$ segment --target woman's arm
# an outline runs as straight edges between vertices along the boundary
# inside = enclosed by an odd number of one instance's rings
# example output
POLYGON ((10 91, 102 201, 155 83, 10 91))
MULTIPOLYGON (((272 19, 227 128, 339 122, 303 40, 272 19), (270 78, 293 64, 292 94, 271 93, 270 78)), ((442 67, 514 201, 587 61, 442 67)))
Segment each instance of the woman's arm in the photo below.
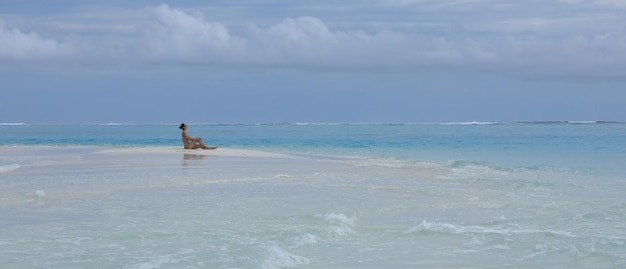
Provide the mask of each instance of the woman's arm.
POLYGON ((190 136, 185 132, 183 132, 183 135, 186 140, 193 142, 197 142, 201 141, 201 138, 200 137, 194 138, 190 136))

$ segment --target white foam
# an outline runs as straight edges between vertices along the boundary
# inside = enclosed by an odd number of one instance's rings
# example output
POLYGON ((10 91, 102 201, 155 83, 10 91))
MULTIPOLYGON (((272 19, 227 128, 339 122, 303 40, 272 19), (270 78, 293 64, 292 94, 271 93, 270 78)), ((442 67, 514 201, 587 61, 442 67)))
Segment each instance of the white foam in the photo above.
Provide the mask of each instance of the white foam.
POLYGON ((44 191, 40 190, 36 190, 35 193, 36 196, 42 198, 46 196, 46 193, 44 191))
POLYGON ((410 166, 410 164, 396 159, 386 158, 368 158, 362 160, 358 162, 356 162, 356 165, 360 167, 373 167, 394 168, 404 168, 410 166))
POLYGON ((498 123, 494 122, 484 122, 473 121, 469 122, 457 122, 441 123, 441 125, 494 125, 498 123))
POLYGON ((266 269, 277 269, 309 264, 311 262, 308 258, 296 255, 289 252, 281 248, 277 245, 272 243, 266 246, 267 253, 264 261, 261 265, 261 268, 266 269))
POLYGON ((16 164, 10 164, 8 165, 4 165, 0 166, 0 173, 7 173, 16 170, 20 168, 20 165, 16 164))
POLYGON ((414 228, 410 229, 407 233, 418 233, 424 231, 428 231, 441 233, 462 234, 497 234, 510 236, 511 235, 519 235, 543 233, 548 234, 566 237, 573 237, 572 233, 565 231, 559 231, 540 229, 524 228, 517 226, 507 227, 497 226, 499 227, 470 226, 463 226, 446 223, 428 222, 426 219, 421 224, 414 228))
POLYGON ((393 158, 377 157, 354 157, 347 162, 359 167, 373 167, 392 168, 397 169, 395 168, 403 169, 407 168, 409 169, 413 168, 424 169, 435 169, 445 167, 445 165, 440 164, 432 162, 421 162, 406 161, 393 158))
POLYGON ((317 236, 310 234, 307 233, 294 240, 294 244, 298 246, 302 246, 307 245, 314 244, 318 243, 319 239, 317 236))
POLYGON ((567 123, 574 124, 595 124, 599 122, 597 121, 567 121, 567 123))
POLYGON ((317 126, 329 126, 344 125, 340 123, 293 123, 293 125, 300 126, 310 126, 308 125, 317 126))
POLYGON ((340 236, 344 236, 349 234, 353 234, 356 232, 352 229, 355 227, 355 217, 350 218, 343 214, 331 213, 326 216, 325 219, 328 223, 332 225, 331 228, 332 233, 340 236))

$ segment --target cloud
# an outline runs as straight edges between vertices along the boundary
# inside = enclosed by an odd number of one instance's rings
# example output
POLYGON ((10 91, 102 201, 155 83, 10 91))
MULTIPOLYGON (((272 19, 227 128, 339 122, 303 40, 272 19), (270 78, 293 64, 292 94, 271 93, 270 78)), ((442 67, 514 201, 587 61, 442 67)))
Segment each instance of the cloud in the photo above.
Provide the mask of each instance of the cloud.
POLYGON ((612 16, 552 18, 521 18, 470 23, 451 33, 435 33, 403 32, 387 30, 368 32, 361 30, 334 30, 320 18, 309 16, 285 19, 278 23, 264 27, 250 25, 235 36, 224 24, 208 22, 199 16, 193 16, 180 10, 162 5, 148 10, 158 23, 148 30, 146 35, 151 57, 175 61, 233 65, 287 66, 318 69, 370 70, 443 67, 479 68, 534 75, 539 73, 584 76, 626 76, 620 68, 626 60, 626 36, 620 26, 611 26, 619 19, 612 16))
POLYGON ((382 53, 391 58, 392 56, 382 50, 392 47, 396 47, 402 43, 403 36, 395 36, 391 33, 385 33, 378 35, 367 34, 362 31, 347 32, 343 31, 331 31, 323 21, 314 17, 302 17, 298 18, 288 18, 277 24, 264 28, 254 27, 248 40, 250 44, 255 44, 255 46, 247 46, 252 49, 251 56, 262 62, 273 62, 277 64, 304 65, 333 65, 342 66, 358 64, 369 64, 371 59, 382 53))
POLYGON ((179 61, 205 62, 207 63, 264 65, 342 68, 373 68, 380 67, 434 65, 457 63, 467 58, 476 59, 486 57, 493 59, 494 55, 469 44, 456 44, 444 38, 424 38, 414 35, 390 31, 381 31, 369 34, 362 30, 348 31, 334 31, 319 18, 308 16, 296 18, 288 18, 279 23, 265 27, 251 25, 238 36, 231 34, 227 27, 219 23, 210 23, 197 16, 192 16, 178 9, 173 9, 165 4, 155 8, 148 8, 149 12, 158 23, 147 29, 145 34, 149 57, 179 61))
MULTIPOLYGON (((0 60, 18 61, 47 60, 51 62, 66 60, 97 66, 124 64, 149 66, 156 62, 171 66, 193 64, 232 68, 247 67, 284 67, 323 70, 411 70, 434 67, 476 69, 525 75, 554 74, 569 76, 626 77, 626 25, 616 1, 603 0, 591 1, 563 0, 521 2, 510 0, 462 0, 446 1, 424 0, 381 0, 382 19, 371 25, 346 14, 338 23, 337 18, 320 16, 305 16, 289 18, 263 19, 264 24, 255 24, 248 21, 232 20, 213 21, 205 19, 202 14, 189 12, 200 8, 177 9, 164 4, 133 11, 126 22, 123 17, 112 15, 110 19, 88 20, 80 32, 70 32, 56 39, 42 37, 36 33, 25 33, 18 29, 10 29, 0 22, 0 60), (117 27, 102 27, 113 21, 117 27), (56 40, 74 41, 70 45, 56 40), (97 31, 90 32, 88 27, 96 27, 97 31)), ((72 25, 79 25, 83 18, 71 20, 72 25)), ((370 14, 363 7, 355 10, 370 14)))
POLYGON ((25 33, 17 28, 10 28, 0 19, 0 62, 7 61, 24 61, 29 62, 47 60, 53 58, 57 59, 71 55, 73 51, 72 45, 61 43, 53 39, 44 38, 33 32, 29 33, 25 33))
POLYGON ((493 1, 487 0, 450 0, 446 1, 436 0, 383 0, 382 3, 388 6, 405 8, 410 7, 415 7, 424 10, 437 11, 437 10, 441 11, 445 10, 450 11, 466 11, 505 10, 514 7, 520 3, 510 0, 497 0, 493 1))
POLYGON ((592 1, 592 3, 597 4, 611 6, 622 7, 626 7, 626 2, 625 2, 621 0, 594 0, 596 1, 592 1))
POLYGON ((158 24, 147 28, 144 33, 149 50, 149 57, 168 59, 175 59, 187 61, 211 61, 224 58, 225 54, 231 53, 240 46, 238 38, 231 35, 226 27, 219 23, 212 23, 206 22, 203 18, 192 16, 180 10, 171 8, 166 3, 159 6, 147 8, 148 13, 155 19, 158 24))

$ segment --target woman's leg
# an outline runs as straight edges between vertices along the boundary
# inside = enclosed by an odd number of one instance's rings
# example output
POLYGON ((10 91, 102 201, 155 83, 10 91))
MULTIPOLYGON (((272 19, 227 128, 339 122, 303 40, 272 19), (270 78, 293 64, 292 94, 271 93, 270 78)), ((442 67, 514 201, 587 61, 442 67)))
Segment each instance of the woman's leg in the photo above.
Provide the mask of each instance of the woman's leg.
POLYGON ((218 147, 211 147, 207 146, 200 140, 201 141, 197 141, 196 148, 209 149, 215 149, 218 147))

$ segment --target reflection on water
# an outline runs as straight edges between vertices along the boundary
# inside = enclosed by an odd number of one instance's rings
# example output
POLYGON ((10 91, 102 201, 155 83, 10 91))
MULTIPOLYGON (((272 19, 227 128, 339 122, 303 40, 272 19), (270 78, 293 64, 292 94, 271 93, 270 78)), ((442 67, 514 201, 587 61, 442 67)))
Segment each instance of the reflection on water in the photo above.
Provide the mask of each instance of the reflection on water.
POLYGON ((182 166, 183 172, 186 176, 188 174, 189 170, 189 168, 194 166, 198 166, 200 165, 202 160, 208 156, 206 155, 185 153, 183 156, 182 166))
POLYGON ((204 159, 207 155, 195 154, 191 154, 185 153, 183 157, 184 162, 185 161, 190 160, 200 160, 204 159))

